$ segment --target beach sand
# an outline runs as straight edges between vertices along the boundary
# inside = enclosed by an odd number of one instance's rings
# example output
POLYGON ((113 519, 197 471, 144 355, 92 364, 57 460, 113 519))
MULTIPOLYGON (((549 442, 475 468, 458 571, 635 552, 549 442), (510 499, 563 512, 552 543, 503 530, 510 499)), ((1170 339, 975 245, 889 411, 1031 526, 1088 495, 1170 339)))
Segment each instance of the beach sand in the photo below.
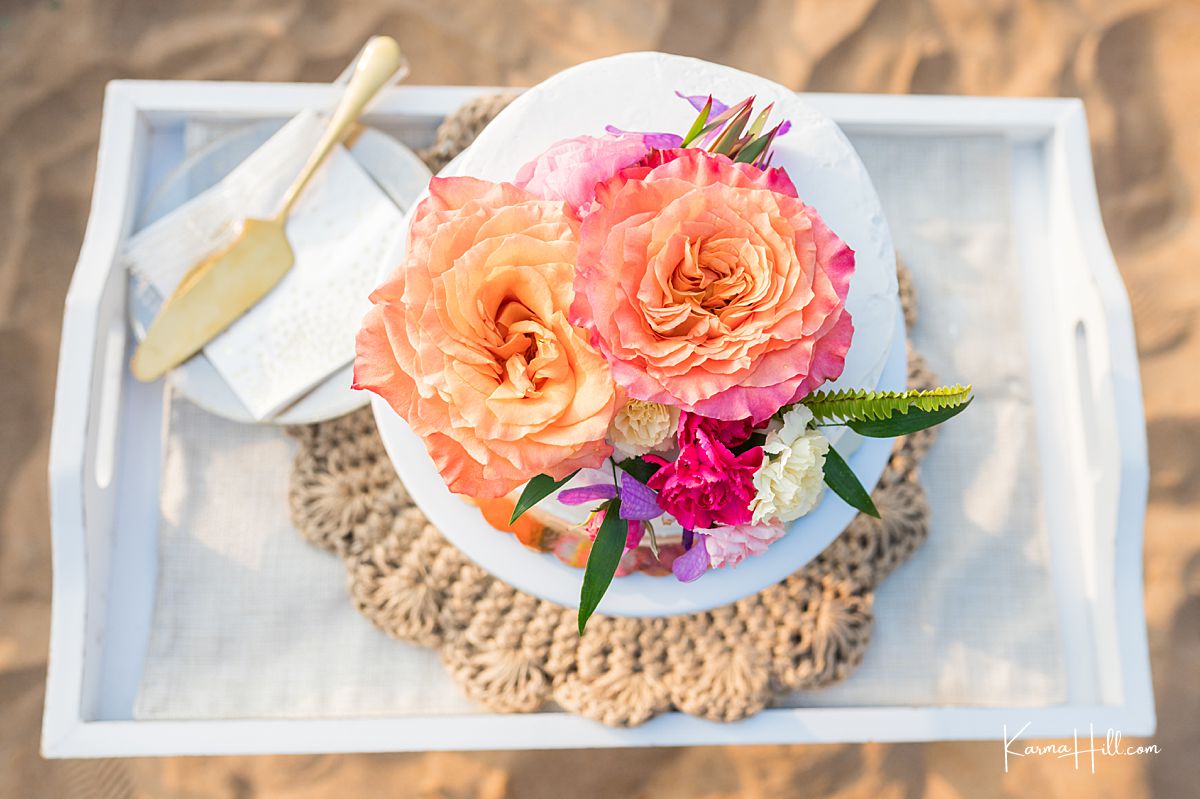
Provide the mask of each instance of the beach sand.
POLYGON ((525 797, 674 796, 999 797, 1046 795, 1171 799, 1196 795, 1200 781, 1200 443, 1200 119, 1200 4, 1192 2, 979 0, 706 3, 662 0, 481 2, 237 2, 129 0, 0 1, 0 554, 0 797, 525 797), (395 35, 413 62, 412 83, 529 85, 575 62, 620 51, 654 49, 694 55, 760 73, 799 90, 1080 96, 1086 101, 1104 219, 1132 300, 1139 341, 1153 471, 1146 534, 1146 604, 1158 710, 1157 757, 1104 760, 1096 777, 1055 761, 1021 762, 1005 777, 1000 742, 893 745, 394 755, 46 762, 37 755, 50 611, 50 556, 46 466, 62 306, 88 215, 104 84, 114 78, 330 80, 369 35, 377 32, 395 35))

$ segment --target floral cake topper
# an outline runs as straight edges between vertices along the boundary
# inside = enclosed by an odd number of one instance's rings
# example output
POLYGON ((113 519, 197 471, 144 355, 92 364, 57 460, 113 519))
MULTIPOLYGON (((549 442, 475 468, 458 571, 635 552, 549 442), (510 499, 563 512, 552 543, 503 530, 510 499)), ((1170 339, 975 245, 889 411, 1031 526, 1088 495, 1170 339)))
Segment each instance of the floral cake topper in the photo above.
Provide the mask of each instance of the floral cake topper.
POLYGON ((465 177, 434 178, 411 223, 406 261, 376 292, 357 339, 354 387, 378 393, 420 435, 449 490, 484 501, 519 491, 511 521, 554 493, 563 504, 591 507, 583 530, 589 540, 579 608, 579 633, 609 587, 624 553, 646 541, 658 556, 657 523, 669 517, 684 530, 670 569, 681 582, 765 553, 793 521, 817 508, 826 488, 861 512, 878 515, 867 491, 821 431, 842 424, 867 437, 901 436, 948 420, 970 404, 971 387, 956 386, 920 392, 822 391, 821 386, 841 375, 855 329, 846 302, 855 267, 855 254, 803 199, 784 168, 771 166, 773 144, 790 127, 786 121, 770 126, 771 105, 755 114, 753 96, 730 107, 706 96, 685 98, 699 113, 686 134, 608 131, 560 141, 520 169, 510 184, 465 177), (564 487, 581 469, 609 476, 590 485, 564 487))

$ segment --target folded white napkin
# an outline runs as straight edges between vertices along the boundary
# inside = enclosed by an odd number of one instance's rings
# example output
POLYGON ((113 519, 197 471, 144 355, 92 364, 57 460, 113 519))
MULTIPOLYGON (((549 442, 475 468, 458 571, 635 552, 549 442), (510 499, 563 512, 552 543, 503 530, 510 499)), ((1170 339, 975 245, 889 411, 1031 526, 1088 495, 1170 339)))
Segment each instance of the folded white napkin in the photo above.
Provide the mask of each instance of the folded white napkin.
MULTIPOLYGON (((288 219, 287 233, 296 261, 284 279, 260 302, 204 348, 205 355, 256 419, 264 419, 284 409, 354 357, 354 335, 368 306, 367 298, 382 268, 395 258, 403 236, 402 213, 344 148, 338 146, 308 186, 288 219)), ((123 248, 124 263, 135 277, 147 282, 161 298, 169 295, 189 268, 237 236, 242 218, 274 216, 286 190, 317 143, 324 124, 313 112, 302 112, 220 182, 132 237, 123 248)))

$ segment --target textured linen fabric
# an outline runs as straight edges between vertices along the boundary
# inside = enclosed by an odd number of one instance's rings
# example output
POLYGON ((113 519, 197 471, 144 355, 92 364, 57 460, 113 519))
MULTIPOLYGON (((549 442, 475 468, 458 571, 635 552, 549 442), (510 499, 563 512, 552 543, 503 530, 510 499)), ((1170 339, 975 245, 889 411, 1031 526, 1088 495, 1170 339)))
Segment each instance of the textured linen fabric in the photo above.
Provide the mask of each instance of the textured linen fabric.
POLYGON ((394 713, 475 712, 475 708, 445 672, 435 652, 386 638, 355 610, 347 595, 345 569, 340 562, 302 540, 289 522, 287 488, 296 443, 277 427, 236 424, 211 415, 179 397, 169 399, 169 427, 164 453, 157 599, 142 680, 133 713, 137 719, 163 719, 373 716, 394 713))
POLYGON ((792 697, 794 705, 952 705, 1031 706, 1065 702, 1066 687, 1041 488, 1022 314, 1023 291, 1012 246, 1009 144, 1001 137, 859 136, 851 137, 878 190, 899 253, 913 276, 919 312, 911 341, 943 381, 973 383, 976 399, 967 411, 939 429, 939 439, 922 463, 922 479, 932 511, 929 538, 875 593, 876 632, 860 669, 846 682, 823 691, 792 697))
MULTIPOLYGON (((783 703, 796 706, 945 705, 1030 706, 1064 701, 1065 687, 1041 497, 1020 310, 1021 292, 1010 244, 1007 144, 1002 139, 861 137, 854 139, 880 192, 900 254, 914 274, 920 308, 913 341, 943 380, 975 383, 978 398, 969 410, 944 428, 921 468, 933 515, 929 540, 876 590, 876 630, 862 666, 839 686, 791 696, 783 703)), ((292 444, 280 429, 230 425, 175 399, 171 417, 164 481, 159 593, 143 681, 135 713, 140 718, 353 716, 475 711, 432 653, 385 638, 357 613, 347 598, 340 561, 303 543, 289 522, 286 492, 292 444)))

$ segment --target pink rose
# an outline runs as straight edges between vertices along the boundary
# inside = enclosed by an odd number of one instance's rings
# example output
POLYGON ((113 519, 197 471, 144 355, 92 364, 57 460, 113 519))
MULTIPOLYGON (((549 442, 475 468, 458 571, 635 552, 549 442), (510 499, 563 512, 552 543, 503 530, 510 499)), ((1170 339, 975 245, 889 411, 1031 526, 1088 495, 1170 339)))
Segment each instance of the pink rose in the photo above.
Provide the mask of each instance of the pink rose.
POLYGON ((855 254, 823 223, 816 211, 797 199, 794 187, 781 169, 762 169, 694 149, 653 152, 643 165, 628 168, 596 188, 595 200, 583 219, 572 321, 592 331, 594 341, 612 366, 614 378, 631 396, 723 420, 763 419, 841 373, 854 329, 845 305, 855 254))
POLYGON ((733 526, 717 527, 707 532, 704 541, 709 556, 710 564, 713 568, 736 565, 749 556, 761 555, 766 551, 769 545, 783 536, 787 532, 780 522, 757 524, 744 524, 733 526))
MULTIPOLYGON (((653 147, 662 145, 661 135, 620 132, 599 137, 581 136, 557 142, 535 159, 521 167, 514 182, 518 186, 543 199, 563 201, 578 215, 594 198, 596 185, 612 177, 623 168, 636 164, 644 158, 653 147)), ((674 137, 674 144, 678 143, 678 137, 674 137)))
POLYGON ((719 525, 734 525, 748 523, 751 519, 750 503, 756 494, 752 476, 762 463, 763 449, 755 446, 738 456, 702 429, 695 432, 694 440, 681 444, 678 458, 670 463, 656 456, 646 455, 644 459, 660 466, 647 483, 648 487, 659 492, 658 505, 677 520, 687 530, 697 530, 719 525))

